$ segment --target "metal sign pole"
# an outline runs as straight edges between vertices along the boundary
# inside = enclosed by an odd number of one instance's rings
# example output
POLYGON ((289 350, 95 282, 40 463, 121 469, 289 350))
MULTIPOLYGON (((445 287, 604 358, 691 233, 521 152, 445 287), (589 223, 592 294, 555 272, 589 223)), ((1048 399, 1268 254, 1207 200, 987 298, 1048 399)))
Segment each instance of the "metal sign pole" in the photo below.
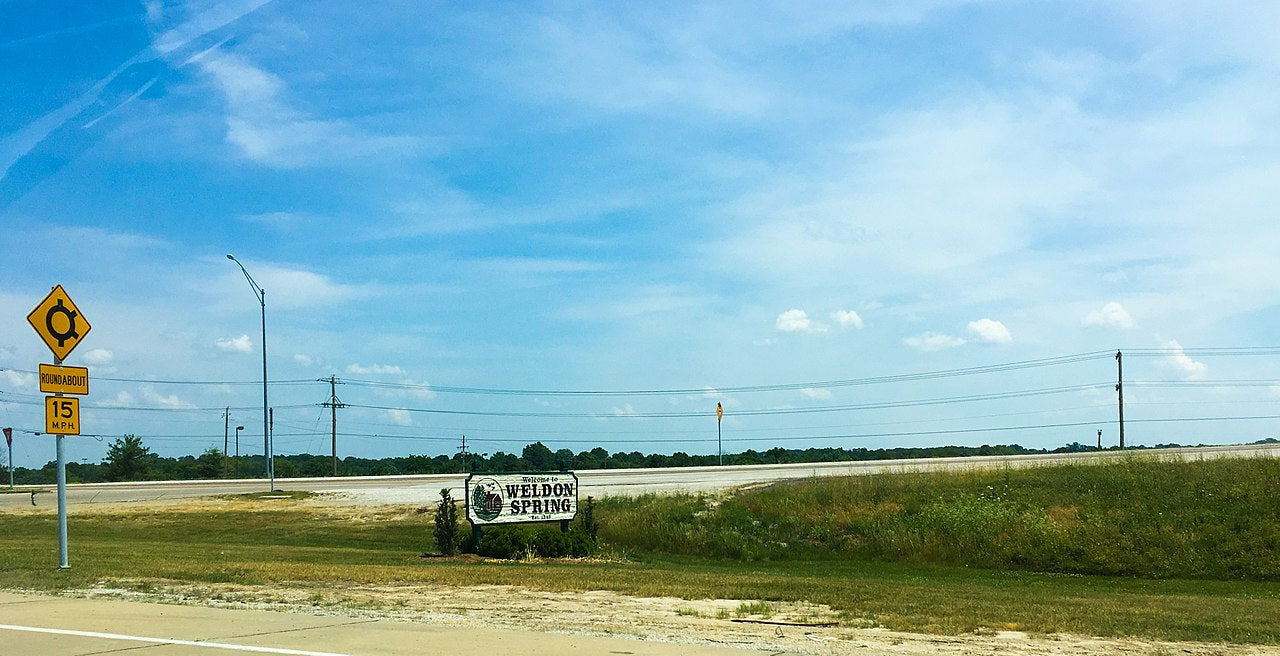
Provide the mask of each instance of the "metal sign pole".
MULTIPOLYGON (((59 547, 59 569, 69 569, 67 523, 66 500, 66 464, 64 444, 65 435, 57 434, 56 438, 57 470, 57 492, 59 547)), ((55 365, 62 365, 62 359, 54 357, 55 365)), ((64 395, 59 392, 54 395, 60 397, 64 395)))

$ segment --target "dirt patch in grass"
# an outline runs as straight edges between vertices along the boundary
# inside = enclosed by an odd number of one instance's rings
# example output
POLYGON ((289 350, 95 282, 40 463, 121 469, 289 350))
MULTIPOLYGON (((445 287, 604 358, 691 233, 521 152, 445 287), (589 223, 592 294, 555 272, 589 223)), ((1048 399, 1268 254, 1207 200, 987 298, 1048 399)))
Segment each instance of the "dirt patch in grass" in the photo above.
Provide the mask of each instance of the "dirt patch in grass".
POLYGON ((876 619, 849 617, 822 605, 772 601, 725 599, 692 600, 661 597, 633 597, 605 591, 552 592, 498 585, 454 587, 415 585, 346 586, 201 584, 191 585, 145 580, 121 580, 101 583, 77 594, 155 602, 272 610, 298 613, 384 619, 448 626, 492 627, 571 634, 620 636, 681 644, 718 644, 799 654, 875 653, 890 656, 942 656, 993 653, 1015 656, 1072 655, 1091 656, 1188 654, 1192 656, 1254 656, 1275 652, 1269 647, 1091 638, 1086 636, 1029 634, 1012 627, 993 627, 957 637, 892 631, 876 627, 876 619), (812 626, 824 623, 839 623, 835 626, 812 626))

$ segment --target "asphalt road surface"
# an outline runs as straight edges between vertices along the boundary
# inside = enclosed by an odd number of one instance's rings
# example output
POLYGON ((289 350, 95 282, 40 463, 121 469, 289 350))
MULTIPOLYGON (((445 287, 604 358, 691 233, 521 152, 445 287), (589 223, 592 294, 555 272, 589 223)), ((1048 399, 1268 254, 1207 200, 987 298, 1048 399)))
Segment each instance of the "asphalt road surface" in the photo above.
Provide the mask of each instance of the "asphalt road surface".
POLYGON ((639 656, 764 655, 770 652, 704 645, 672 644, 618 638, 420 624, 374 619, 159 604, 115 600, 48 597, 0 592, 0 653, 17 655, 81 656, 133 652, 182 656, 234 656, 238 654, 271 654, 295 656, 392 656, 407 655, 490 656, 497 654, 519 654, 523 656, 633 654, 639 656))
MULTIPOLYGON (((854 475, 894 471, 925 471, 968 468, 1021 467, 1067 462, 1088 462, 1134 454, 1163 458, 1280 457, 1280 444, 1263 445, 1219 446, 1116 452, 915 459, 851 462, 643 469, 586 470, 577 472, 582 496, 633 495, 646 493, 714 491, 738 486, 809 477, 854 475)), ((276 490, 340 493, 338 497, 357 504, 430 504, 438 501, 440 488, 451 487, 454 498, 462 498, 463 474, 275 479, 276 490)), ((78 484, 68 485, 68 505, 146 501, 261 492, 270 489, 266 479, 184 481, 78 484)), ((0 494, 0 507, 56 505, 55 485, 19 487, 19 493, 0 494)))

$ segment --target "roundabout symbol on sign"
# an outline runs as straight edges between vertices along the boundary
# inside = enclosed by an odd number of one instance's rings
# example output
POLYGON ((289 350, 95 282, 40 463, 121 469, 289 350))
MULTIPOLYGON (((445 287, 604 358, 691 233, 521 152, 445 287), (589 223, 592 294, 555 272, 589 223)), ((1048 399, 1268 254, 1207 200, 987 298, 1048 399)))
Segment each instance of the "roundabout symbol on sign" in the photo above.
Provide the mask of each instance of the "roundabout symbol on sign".
POLYGON ((69 309, 63 305, 62 299, 58 299, 55 305, 50 308, 46 314, 45 323, 50 336, 57 340, 59 347, 63 347, 67 339, 80 337, 75 328, 75 322, 78 312, 69 309), (60 313, 66 316, 68 327, 66 331, 60 332, 55 329, 54 325, 53 318, 56 313, 60 313))

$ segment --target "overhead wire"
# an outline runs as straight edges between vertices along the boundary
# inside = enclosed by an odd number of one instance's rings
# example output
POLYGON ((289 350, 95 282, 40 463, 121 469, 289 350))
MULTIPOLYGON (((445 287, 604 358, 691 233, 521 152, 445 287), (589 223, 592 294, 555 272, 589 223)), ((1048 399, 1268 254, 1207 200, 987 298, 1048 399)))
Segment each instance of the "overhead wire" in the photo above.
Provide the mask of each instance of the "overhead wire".
MULTIPOLYGON (((1083 391, 1109 387, 1111 383, 1090 384, 940 398, 801 408, 775 408, 739 410, 734 412, 734 416, 789 415, 891 408, 913 407, 1006 399, 1083 391)), ((706 417, 715 411, 679 412, 589 412, 585 413, 463 410, 454 410, 438 408, 425 408, 348 403, 349 407, 383 410, 394 410, 418 413, 473 416, 534 418, 604 418, 615 419, 638 418, 679 418, 706 417)))

